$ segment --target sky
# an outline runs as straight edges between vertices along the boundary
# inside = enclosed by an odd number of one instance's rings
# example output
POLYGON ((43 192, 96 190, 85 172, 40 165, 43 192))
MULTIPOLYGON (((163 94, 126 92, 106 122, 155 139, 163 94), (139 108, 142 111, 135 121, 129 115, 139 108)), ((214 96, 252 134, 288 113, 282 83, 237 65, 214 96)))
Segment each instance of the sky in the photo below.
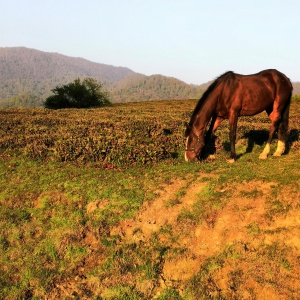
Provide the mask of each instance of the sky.
POLYGON ((300 81, 300 0, 153 0, 8 0, 0 0, 0 47, 13 47, 22 46, 48 52, 55 52, 69 56, 84 58, 94 62, 129 68, 133 71, 147 75, 159 74, 177 78, 187 83, 201 84, 214 79, 229 70, 242 74, 252 74, 268 68, 275 68, 284 73, 293 81, 300 81))

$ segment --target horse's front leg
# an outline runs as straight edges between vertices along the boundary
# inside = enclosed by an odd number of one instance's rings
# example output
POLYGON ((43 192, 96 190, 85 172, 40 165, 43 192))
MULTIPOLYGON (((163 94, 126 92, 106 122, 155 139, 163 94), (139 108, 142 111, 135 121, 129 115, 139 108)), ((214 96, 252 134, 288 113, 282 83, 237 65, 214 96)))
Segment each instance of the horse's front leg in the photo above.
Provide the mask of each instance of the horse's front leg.
POLYGON ((213 115, 209 128, 209 129, 206 134, 205 139, 205 144, 207 145, 211 139, 212 135, 217 129, 221 123, 224 119, 220 117, 216 116, 218 115, 213 115))
POLYGON ((207 145, 211 139, 213 130, 214 129, 217 118, 217 116, 218 115, 214 114, 211 120, 210 127, 209 125, 209 130, 207 132, 205 136, 205 144, 207 145))
MULTIPOLYGON (((210 125, 208 130, 205 136, 205 147, 206 147, 208 154, 209 152, 209 143, 211 139, 213 134, 216 130, 220 124, 223 120, 223 118, 218 117, 217 114, 214 114, 211 119, 210 125)), ((210 159, 214 159, 214 155, 210 154, 209 157, 210 159)), ((213 153, 217 152, 216 151, 214 148, 213 153)), ((214 146, 215 148, 215 145, 214 146)))
POLYGON ((236 159, 236 152, 235 148, 236 134, 237 125, 238 117, 238 113, 236 112, 231 112, 230 117, 229 115, 230 133, 230 137, 231 153, 229 162, 234 162, 236 159))

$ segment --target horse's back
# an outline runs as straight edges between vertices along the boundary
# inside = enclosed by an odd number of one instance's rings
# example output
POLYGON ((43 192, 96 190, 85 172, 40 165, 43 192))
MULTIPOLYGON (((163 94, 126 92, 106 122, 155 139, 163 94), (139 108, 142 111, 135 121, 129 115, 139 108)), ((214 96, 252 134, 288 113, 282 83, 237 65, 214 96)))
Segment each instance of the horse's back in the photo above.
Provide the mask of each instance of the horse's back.
POLYGON ((224 82, 223 97, 224 105, 229 111, 229 107, 235 110, 240 110, 240 115, 254 115, 267 109, 276 102, 284 103, 289 100, 292 90, 292 86, 290 80, 282 73, 274 69, 268 69, 255 74, 248 75, 234 74, 236 73, 231 74, 230 81, 224 82))
POLYGON ((278 92, 280 90, 284 90, 291 94, 292 89, 292 85, 291 82, 287 76, 281 72, 275 69, 268 69, 266 70, 260 71, 259 73, 250 75, 240 75, 243 77, 249 79, 254 82, 258 82, 260 81, 270 86, 270 88, 274 89, 278 92))

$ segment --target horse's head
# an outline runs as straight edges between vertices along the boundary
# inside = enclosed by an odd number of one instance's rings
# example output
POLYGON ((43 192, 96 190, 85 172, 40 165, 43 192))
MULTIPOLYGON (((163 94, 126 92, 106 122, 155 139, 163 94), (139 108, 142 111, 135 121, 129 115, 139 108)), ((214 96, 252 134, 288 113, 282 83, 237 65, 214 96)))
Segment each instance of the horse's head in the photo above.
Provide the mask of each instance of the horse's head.
POLYGON ((185 135, 186 139, 185 158, 186 161, 196 161, 200 160, 200 158, 201 152, 205 144, 204 141, 204 137, 201 135, 197 134, 197 132, 195 132, 194 128, 188 124, 186 124, 186 128, 185 135))

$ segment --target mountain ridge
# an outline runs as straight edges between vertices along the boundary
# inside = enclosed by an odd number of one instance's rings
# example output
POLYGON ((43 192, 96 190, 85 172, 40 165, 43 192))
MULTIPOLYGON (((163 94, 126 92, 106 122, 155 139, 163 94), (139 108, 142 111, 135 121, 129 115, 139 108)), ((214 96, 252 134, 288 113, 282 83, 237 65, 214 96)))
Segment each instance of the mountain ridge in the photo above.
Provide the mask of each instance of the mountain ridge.
POLYGON ((5 75, 11 75, 11 73, 3 72, 2 67, 8 66, 8 62, 13 62, 13 67, 21 67, 23 72, 25 66, 31 68, 31 75, 35 75, 49 76, 57 75, 59 73, 65 72, 64 76, 69 72, 82 73, 86 76, 93 76, 114 82, 120 80, 129 75, 135 73, 135 72, 125 67, 116 67, 116 66, 92 62, 86 59, 79 57, 74 57, 68 56, 54 52, 46 52, 24 47, 7 47, 5 48, 0 48, 0 60, 1 68, 0 79, 2 80, 5 75), (6 66, 3 59, 6 55, 6 66), (42 67, 37 70, 36 67, 42 67))

